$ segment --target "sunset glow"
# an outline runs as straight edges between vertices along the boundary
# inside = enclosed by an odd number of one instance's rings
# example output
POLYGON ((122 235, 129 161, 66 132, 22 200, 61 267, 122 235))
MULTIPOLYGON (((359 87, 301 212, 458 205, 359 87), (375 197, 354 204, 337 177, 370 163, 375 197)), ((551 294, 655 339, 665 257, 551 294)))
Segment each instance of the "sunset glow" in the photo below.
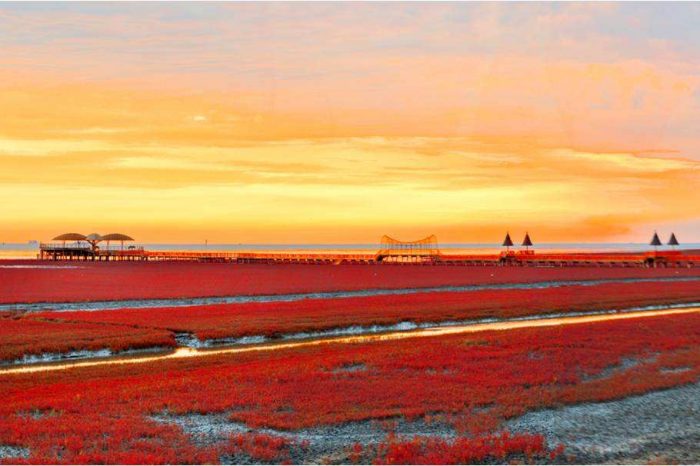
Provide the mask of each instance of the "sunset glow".
POLYGON ((442 242, 497 242, 506 230, 533 233, 538 241, 647 241, 653 229, 676 231, 684 241, 700 241, 700 64, 700 7, 696 4, 586 4, 325 4, 198 4, 82 3, 20 5, 0 4, 0 241, 44 240, 64 231, 124 231, 143 242, 298 243, 376 242, 383 233, 411 240, 436 233, 442 242))

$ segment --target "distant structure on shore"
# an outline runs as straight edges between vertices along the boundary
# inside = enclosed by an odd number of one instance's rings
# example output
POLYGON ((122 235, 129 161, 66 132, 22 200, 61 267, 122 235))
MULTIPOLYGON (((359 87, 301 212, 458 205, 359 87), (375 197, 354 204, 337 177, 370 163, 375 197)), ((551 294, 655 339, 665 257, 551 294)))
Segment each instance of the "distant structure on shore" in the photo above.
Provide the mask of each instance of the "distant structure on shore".
POLYGON ((169 250, 158 248, 149 251, 130 244, 126 249, 124 243, 134 241, 130 236, 118 233, 103 235, 95 234, 66 233, 55 237, 51 243, 40 243, 39 259, 47 260, 90 261, 177 261, 220 262, 244 264, 268 264, 369 265, 376 264, 401 265, 408 264, 434 266, 495 266, 562 267, 693 267, 700 265, 700 250, 675 250, 679 243, 673 232, 669 238, 667 250, 656 250, 662 243, 656 232, 652 241, 655 251, 626 252, 622 251, 578 252, 566 252, 546 251, 535 254, 533 241, 527 231, 521 244, 523 248, 516 251, 511 249, 515 245, 508 231, 502 244, 506 249, 499 252, 470 252, 466 253, 441 251, 435 234, 416 241, 401 241, 386 235, 381 238, 379 250, 375 253, 367 252, 300 252, 188 250, 177 249, 169 250), (121 243, 119 247, 109 247, 112 241, 121 243))
MULTIPOLYGON (((652 239, 649 244, 657 250, 658 247, 663 245, 657 232, 655 231, 652 239)), ((680 245, 674 232, 672 232, 669 238, 667 245, 675 249, 675 247, 680 245)))
POLYGON ((376 256, 377 262, 396 261, 409 261, 438 260, 441 254, 436 235, 431 235, 422 239, 414 241, 401 241, 385 235, 380 239, 380 249, 376 256))
POLYGON ((514 244, 510 236, 509 232, 507 232, 504 240, 502 244, 502 246, 505 246, 506 248, 506 252, 509 253, 510 251, 510 247, 513 247, 514 244))
POLYGON ((133 260, 137 257, 143 257, 143 248, 137 248, 130 246, 125 250, 124 243, 135 241, 130 236, 119 233, 112 233, 105 235, 94 233, 87 235, 76 233, 65 233, 55 237, 52 241, 58 241, 58 243, 40 243, 40 258, 62 259, 69 260, 77 259, 106 260, 133 260), (111 249, 109 244, 113 241, 120 243, 120 249, 111 249), (107 243, 104 248, 99 244, 103 242, 107 243))
MULTIPOLYGON (((511 256, 516 254, 516 251, 511 251, 510 248, 514 246, 514 244, 508 231, 501 246, 506 246, 506 251, 502 252, 506 256, 511 256)), ((519 251, 518 254, 534 254, 534 250, 530 250, 529 248, 534 246, 528 232, 526 232, 525 236, 521 245, 525 247, 525 251, 519 251)))
POLYGON ((98 244, 104 240, 107 244, 107 248, 108 250, 110 241, 120 241, 122 250, 124 247, 124 242, 131 242, 135 240, 127 235, 119 233, 112 233, 105 235, 101 235, 94 233, 87 235, 83 235, 79 233, 66 233, 53 238, 53 241, 61 241, 64 247, 67 241, 71 241, 76 242, 78 246, 84 241, 90 245, 94 251, 95 250, 99 249, 98 244))
POLYGON ((668 242, 668 245, 674 247, 679 245, 679 243, 675 235, 676 234, 672 232, 668 242))

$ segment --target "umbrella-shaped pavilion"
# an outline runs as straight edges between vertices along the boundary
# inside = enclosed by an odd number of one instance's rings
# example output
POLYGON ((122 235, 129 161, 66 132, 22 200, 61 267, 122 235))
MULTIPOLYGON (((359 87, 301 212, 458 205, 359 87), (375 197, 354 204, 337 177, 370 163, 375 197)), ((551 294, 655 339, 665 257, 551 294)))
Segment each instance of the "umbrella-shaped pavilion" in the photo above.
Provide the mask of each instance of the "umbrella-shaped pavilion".
POLYGON ((124 242, 135 240, 131 237, 121 233, 111 233, 104 236, 94 232, 88 235, 72 232, 62 234, 57 236, 52 239, 53 243, 40 243, 40 259, 51 259, 55 260, 64 259, 71 260, 75 259, 96 260, 136 260, 145 258, 143 248, 136 249, 131 247, 128 251, 124 251, 124 242), (119 241, 121 244, 121 249, 112 251, 109 248, 109 241, 119 241), (107 246, 104 250, 100 250, 99 243, 103 242, 107 242, 107 246))
POLYGON ((101 236, 102 240, 106 241, 109 249, 109 241, 119 241, 121 244, 121 250, 125 249, 124 248, 124 242, 128 242, 135 241, 133 238, 127 235, 119 233, 112 233, 101 236))
POLYGON ((63 234, 53 238, 53 241, 61 241, 64 247, 65 247, 67 241, 76 241, 78 242, 86 240, 86 236, 79 233, 66 233, 64 234, 63 234))

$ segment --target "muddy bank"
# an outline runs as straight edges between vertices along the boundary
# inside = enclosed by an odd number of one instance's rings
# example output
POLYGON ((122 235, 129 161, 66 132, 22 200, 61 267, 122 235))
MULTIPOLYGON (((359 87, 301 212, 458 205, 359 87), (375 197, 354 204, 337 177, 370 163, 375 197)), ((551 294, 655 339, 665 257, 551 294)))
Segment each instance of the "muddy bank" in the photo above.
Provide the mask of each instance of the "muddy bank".
MULTIPOLYGON (((150 417, 156 422, 179 425, 198 445, 208 445, 227 440, 231 435, 244 433, 261 434, 285 438, 297 444, 305 443, 304 449, 292 448, 290 452, 292 463, 304 464, 347 463, 347 450, 357 443, 364 445, 376 444, 384 441, 389 432, 394 432, 398 438, 408 440, 416 436, 452 439, 456 437, 456 431, 447 424, 435 422, 427 423, 422 420, 408 421, 401 418, 380 421, 374 420, 347 423, 336 425, 327 425, 292 431, 286 431, 267 428, 252 429, 242 423, 231 421, 227 412, 222 414, 189 414, 181 415, 163 414, 150 417)), ((250 459, 242 456, 228 456, 221 458, 223 464, 243 464, 250 463, 250 459)))
MULTIPOLYGON (((504 424, 502 428, 513 433, 534 433, 544 435, 549 446, 564 444, 567 461, 577 464, 618 464, 665 463, 696 464, 700 461, 700 383, 604 403, 587 403, 558 409, 533 412, 504 424)), ((290 449, 292 462, 297 464, 338 463, 347 462, 349 449, 356 443, 367 446, 383 442, 389 432, 395 433, 397 439, 409 440, 416 436, 441 438, 447 440, 455 439, 458 433, 450 425, 440 422, 410 421, 400 418, 385 421, 371 420, 288 431, 265 428, 253 429, 242 423, 231 421, 228 413, 203 415, 199 414, 172 415, 167 413, 152 417, 156 422, 179 425, 198 445, 210 445, 226 440, 233 434, 262 434, 289 439, 295 446, 305 442, 305 449, 295 448, 290 449)), ((252 463, 246 456, 222 457, 222 462, 229 464, 252 463)))
POLYGON ((566 445, 566 453, 572 455, 575 463, 670 463, 693 464, 700 463, 700 383, 602 403, 587 403, 554 410, 545 410, 529 413, 517 419, 507 422, 504 427, 513 432, 543 433, 550 445, 562 444, 566 445))
POLYGON ((29 449, 23 447, 7 445, 0 445, 0 460, 19 459, 26 459, 29 457, 30 453, 29 449))
POLYGON ((71 351, 64 353, 45 353, 38 355, 25 355, 21 358, 10 361, 0 361, 0 368, 29 365, 44 364, 58 362, 63 362, 96 359, 104 359, 112 357, 117 357, 132 356, 142 354, 153 354, 169 352, 174 348, 158 347, 152 347, 150 348, 133 349, 122 351, 113 351, 109 349, 91 350, 81 350, 71 351))

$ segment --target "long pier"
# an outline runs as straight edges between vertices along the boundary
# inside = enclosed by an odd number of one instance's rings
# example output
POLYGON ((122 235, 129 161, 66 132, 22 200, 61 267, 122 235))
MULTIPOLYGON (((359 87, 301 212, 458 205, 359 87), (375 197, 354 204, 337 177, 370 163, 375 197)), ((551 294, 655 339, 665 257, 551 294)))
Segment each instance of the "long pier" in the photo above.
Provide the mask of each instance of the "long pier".
POLYGON ((298 252, 290 253, 265 252, 199 251, 157 251, 140 248, 95 250, 88 247, 75 247, 53 243, 41 243, 38 258, 43 260, 80 261, 184 261, 277 264, 291 263, 296 264, 373 264, 396 265, 449 266, 498 266, 531 267, 678 267, 688 268, 700 267, 700 251, 696 250, 655 251, 632 253, 600 253, 596 252, 568 253, 535 253, 531 251, 506 252, 490 254, 457 254, 421 255, 411 254, 386 256, 381 254, 331 253, 298 252))

